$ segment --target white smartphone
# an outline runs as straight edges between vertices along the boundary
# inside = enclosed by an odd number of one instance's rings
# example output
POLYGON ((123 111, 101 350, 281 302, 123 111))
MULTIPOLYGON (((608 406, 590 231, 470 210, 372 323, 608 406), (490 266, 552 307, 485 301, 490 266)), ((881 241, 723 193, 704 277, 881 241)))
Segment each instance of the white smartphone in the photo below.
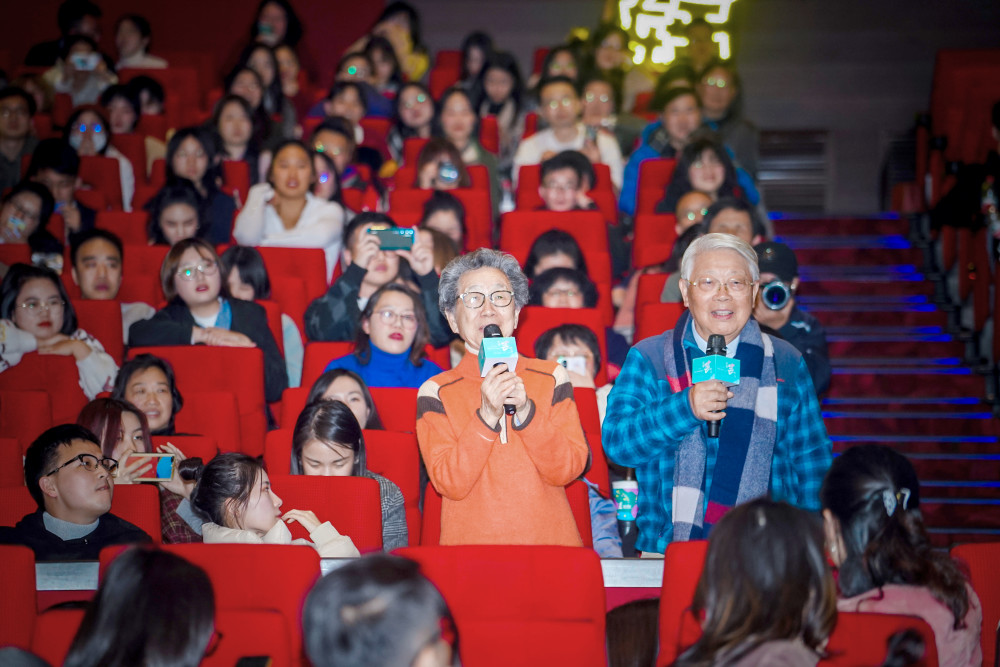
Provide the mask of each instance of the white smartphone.
POLYGON ((586 358, 582 356, 561 356, 556 360, 568 370, 587 377, 587 371, 586 358))

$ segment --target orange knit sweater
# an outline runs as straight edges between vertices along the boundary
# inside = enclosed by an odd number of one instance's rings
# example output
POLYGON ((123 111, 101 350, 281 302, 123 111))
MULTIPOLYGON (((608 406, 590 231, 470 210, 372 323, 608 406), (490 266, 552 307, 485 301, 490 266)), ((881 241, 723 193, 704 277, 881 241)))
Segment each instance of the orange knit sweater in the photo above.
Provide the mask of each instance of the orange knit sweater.
POLYGON ((518 426, 506 414, 498 429, 489 428, 479 416, 481 380, 476 356, 468 352, 458 366, 423 383, 418 395, 417 434, 421 451, 431 482, 443 497, 440 544, 541 544, 579 546, 583 545, 563 487, 583 473, 589 453, 573 397, 572 386, 564 369, 555 363, 520 357, 516 372, 523 380, 532 409, 526 421, 518 426), (506 428, 507 442, 502 444, 500 430, 506 428))

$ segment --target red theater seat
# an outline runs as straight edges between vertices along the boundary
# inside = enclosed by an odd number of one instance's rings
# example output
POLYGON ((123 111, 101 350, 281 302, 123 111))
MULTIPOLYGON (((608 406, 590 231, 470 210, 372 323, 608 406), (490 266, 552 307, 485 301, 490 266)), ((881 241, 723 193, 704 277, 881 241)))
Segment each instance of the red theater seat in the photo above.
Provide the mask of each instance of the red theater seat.
POLYGON ((417 395, 418 389, 408 388, 373 387, 370 392, 384 426, 386 430, 402 432, 415 432, 417 405, 417 395))
POLYGON ((673 158, 651 158, 640 162, 638 185, 636 214, 647 213, 655 213, 656 204, 662 199, 666 188, 673 176, 677 161, 673 158))
POLYGON ((661 264, 669 259, 677 238, 676 227, 676 219, 674 213, 666 214, 642 213, 636 215, 634 219, 634 237, 632 251, 633 266, 640 268, 661 264))
POLYGON ((6 487, 11 486, 16 486, 24 484, 23 458, 22 448, 19 441, 12 437, 0 437, 0 486, 6 487))
MULTIPOLYGON (((320 559, 317 551, 311 547, 294 545, 198 544, 164 545, 164 549, 182 557, 205 570, 211 580, 215 594, 217 619, 225 612, 280 613, 290 644, 293 665, 304 665, 302 653, 301 612, 306 596, 320 575, 320 559)), ((103 575, 106 565, 122 551, 113 547, 101 551, 101 570, 103 575)), ((269 644, 274 641, 273 637, 259 638, 269 644)))
MULTIPOLYGON (((466 210, 466 223, 467 231, 465 245, 467 250, 483 247, 492 247, 492 211, 489 190, 474 188, 457 188, 448 192, 461 200, 466 210)), ((397 211, 408 212, 421 211, 425 202, 433 194, 433 190, 413 189, 397 190, 390 192, 390 216, 395 215, 397 211)))
MULTIPOLYGON (((357 477, 330 477, 269 474, 272 489, 283 500, 282 511, 296 509, 313 511, 320 521, 329 521, 341 534, 349 536, 362 554, 382 550, 382 516, 378 483, 374 479, 357 477)), ((309 533, 296 522, 288 526, 294 537, 307 537, 309 533)))
POLYGON ((569 547, 541 546, 470 546, 406 548, 396 552, 418 562, 423 572, 441 591, 454 617, 460 637, 462 664, 484 667, 535 664, 594 666, 606 666, 605 633, 605 596, 600 560, 593 551, 569 547))
POLYGON ((36 582, 34 553, 27 547, 16 545, 1 545, 0 550, 0 587, 4 591, 0 598, 0 646, 15 646, 26 650, 30 649, 36 614, 36 582))
POLYGON ((270 277, 283 276, 296 277, 302 280, 306 289, 306 297, 310 301, 323 295, 326 291, 328 285, 325 252, 319 248, 296 248, 258 247, 270 277))
POLYGON ((540 306, 526 306, 521 311, 515 335, 520 353, 533 356, 535 340, 547 330, 567 323, 580 324, 591 329, 597 337, 602 361, 595 378, 595 384, 600 387, 607 383, 607 347, 604 320, 601 312, 597 309, 548 308, 540 306))
MULTIPOLYGON (((175 418, 175 430, 179 433, 190 434, 212 438, 217 444, 220 451, 242 451, 241 424, 238 400, 234 392, 230 390, 204 391, 181 389, 185 404, 175 418)), ((192 455, 180 447, 188 456, 192 455)))
POLYGON ((571 234, 583 250, 598 253, 609 253, 607 226, 603 216, 598 211, 574 211, 564 212, 517 210, 505 214, 501 221, 500 248, 508 251, 517 247, 530 247, 536 238, 546 231, 557 229, 571 234))
POLYGON ((263 354, 259 348, 235 348, 195 345, 182 346, 134 347, 129 350, 129 359, 141 353, 149 353, 169 360, 173 365, 178 386, 183 394, 186 390, 231 391, 236 395, 240 416, 241 451, 254 456, 262 454, 266 422, 266 408, 264 388, 263 354))
POLYGON ((223 183, 237 194, 239 201, 246 202, 251 181, 251 176, 248 163, 241 160, 225 160, 222 162, 223 178, 223 183))
POLYGON ((683 303, 643 303, 636 311, 634 340, 639 341, 652 336, 658 335, 668 330, 673 329, 677 321, 685 309, 683 303))
POLYGON ((145 141, 146 137, 137 133, 128 134, 116 134, 112 136, 111 141, 112 145, 127 158, 132 167, 136 184, 147 183, 147 162, 145 141))
POLYGON ((360 125, 364 133, 364 137, 361 145, 372 148, 379 151, 386 160, 390 158, 387 147, 387 140, 388 134, 391 128, 391 120, 384 118, 365 117, 360 120, 360 125))
POLYGON ((148 214, 142 210, 135 210, 131 212, 119 211, 101 211, 97 213, 95 226, 113 233, 117 235, 125 245, 145 245, 147 241, 147 226, 148 214))
POLYGON ((79 382, 79 373, 75 360, 71 357, 52 355, 40 355, 36 353, 30 353, 25 355, 18 364, 0 373, 0 392, 42 391, 48 393, 51 399, 51 424, 75 423, 77 416, 87 401, 79 382))
POLYGON ((966 565, 972 585, 979 597, 982 607, 982 624, 981 641, 984 665, 996 665, 997 647, 997 635, 991 629, 997 628, 1000 621, 1000 570, 995 566, 1000 560, 1000 543, 996 542, 960 544, 952 549, 952 556, 966 565))
POLYGON ((121 306, 118 301, 79 299, 73 299, 72 303, 78 319, 78 326, 97 339, 112 358, 120 366, 124 356, 124 346, 122 326, 121 306))
POLYGON ((499 130, 497 120, 495 116, 489 115, 480 118, 479 140, 482 147, 486 150, 494 154, 499 154, 499 130))
POLYGON ((101 192, 110 207, 115 210, 122 210, 123 200, 119 162, 114 158, 102 156, 80 156, 80 163, 79 178, 86 184, 101 192))
MULTIPOLYGON (((0 433, 5 438, 11 438, 19 443, 19 455, 25 452, 32 441, 44 431, 55 424, 52 418, 52 408, 50 394, 44 390, 0 390, 0 433)), ((75 423, 75 415, 71 421, 75 423)))

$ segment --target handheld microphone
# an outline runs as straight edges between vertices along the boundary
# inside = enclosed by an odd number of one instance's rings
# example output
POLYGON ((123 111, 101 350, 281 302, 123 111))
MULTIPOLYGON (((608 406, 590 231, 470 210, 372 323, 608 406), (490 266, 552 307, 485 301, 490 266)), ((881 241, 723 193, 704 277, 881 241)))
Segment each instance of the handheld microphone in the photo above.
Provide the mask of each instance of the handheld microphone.
MULTIPOLYGON (((482 378, 488 373, 490 369, 502 363, 506 364, 508 369, 512 371, 516 368, 517 358, 516 340, 512 337, 504 337, 498 325, 492 323, 484 328, 484 337, 481 343, 479 353, 479 365, 482 378)), ((512 416, 517 412, 513 404, 505 404, 504 409, 506 414, 512 416)))
MULTIPOLYGON (((738 385, 740 380, 740 364, 739 360, 726 358, 726 349, 725 340, 722 335, 714 334, 709 337, 706 352, 707 356, 694 360, 692 374, 692 382, 697 383, 712 380, 718 380, 729 386, 738 385)), ((721 420, 708 422, 708 436, 716 439, 719 435, 721 420)))

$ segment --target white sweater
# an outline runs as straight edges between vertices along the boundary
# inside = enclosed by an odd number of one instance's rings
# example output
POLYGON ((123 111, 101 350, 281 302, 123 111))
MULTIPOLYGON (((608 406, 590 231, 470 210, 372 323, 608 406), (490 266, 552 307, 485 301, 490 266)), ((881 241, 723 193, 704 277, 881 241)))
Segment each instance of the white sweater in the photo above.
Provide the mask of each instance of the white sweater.
MULTIPOLYGON (((540 164, 546 152, 558 153, 567 150, 581 151, 585 143, 586 129, 582 123, 577 123, 577 136, 572 141, 564 143, 557 140, 551 128, 540 131, 522 140, 514 156, 513 176, 516 183, 520 166, 540 164)), ((620 190, 623 178, 623 160, 619 146, 614 136, 606 132, 598 132, 596 142, 600 156, 600 161, 609 167, 612 183, 620 190)))
POLYGON ((331 277, 341 250, 344 215, 344 209, 335 202, 324 201, 307 192, 306 204, 296 225, 290 229, 286 229, 279 215, 270 202, 274 195, 273 187, 267 183, 261 183, 251 187, 245 204, 236 219, 233 237, 239 244, 250 246, 301 248, 321 248, 325 251, 328 282, 331 277))
POLYGON ((325 522, 310 533, 311 541, 303 539, 293 540, 290 532, 283 520, 278 520, 272 528, 262 536, 253 531, 226 527, 210 522, 203 524, 202 533, 204 543, 230 543, 287 545, 292 544, 313 546, 323 558, 357 557, 361 555, 350 537, 340 534, 329 522, 325 522))

